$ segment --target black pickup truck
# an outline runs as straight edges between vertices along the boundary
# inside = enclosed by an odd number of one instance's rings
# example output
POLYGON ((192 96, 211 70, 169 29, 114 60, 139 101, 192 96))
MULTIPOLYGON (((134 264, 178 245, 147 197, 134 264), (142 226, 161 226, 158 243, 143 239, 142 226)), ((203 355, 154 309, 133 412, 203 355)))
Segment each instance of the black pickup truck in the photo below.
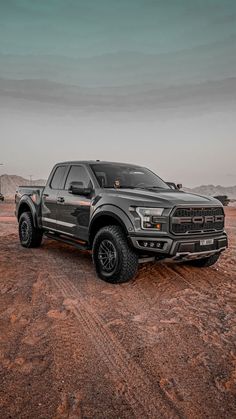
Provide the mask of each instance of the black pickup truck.
POLYGON ((19 234, 21 245, 28 248, 40 246, 43 235, 75 246, 80 249, 92 250, 93 259, 98 276, 107 282, 118 283, 127 281, 135 275, 140 261, 171 259, 188 263, 198 267, 209 267, 217 261, 220 255, 227 247, 227 236, 224 230, 224 209, 220 202, 213 198, 191 194, 173 188, 148 169, 135 165, 96 161, 76 161, 56 164, 51 173, 45 187, 20 187, 16 194, 16 216, 19 222, 19 234))

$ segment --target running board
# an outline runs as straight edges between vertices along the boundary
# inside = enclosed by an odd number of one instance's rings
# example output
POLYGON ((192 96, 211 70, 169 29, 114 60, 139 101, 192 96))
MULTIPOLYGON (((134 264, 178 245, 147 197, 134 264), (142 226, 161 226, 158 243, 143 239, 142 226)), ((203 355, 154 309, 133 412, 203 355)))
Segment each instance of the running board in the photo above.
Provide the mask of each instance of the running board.
POLYGON ((154 262, 156 260, 155 256, 151 257, 153 256, 149 257, 141 257, 138 259, 138 263, 140 264, 143 263, 154 262))
POLYGON ((56 240, 65 243, 69 245, 71 245, 79 249, 80 250, 86 250, 88 249, 87 244, 86 242, 78 241, 74 240, 64 236, 47 232, 45 232, 44 235, 49 238, 53 240, 56 240))

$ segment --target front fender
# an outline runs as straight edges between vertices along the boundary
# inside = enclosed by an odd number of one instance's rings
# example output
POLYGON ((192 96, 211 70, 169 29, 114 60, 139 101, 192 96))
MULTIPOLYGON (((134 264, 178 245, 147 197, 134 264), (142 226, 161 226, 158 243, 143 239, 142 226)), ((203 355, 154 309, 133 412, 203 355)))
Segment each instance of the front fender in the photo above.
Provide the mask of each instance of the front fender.
POLYGON ((114 205, 102 205, 96 209, 92 216, 90 224, 90 233, 96 220, 100 217, 106 215, 114 218, 121 223, 121 224, 127 233, 134 231, 134 226, 131 220, 126 213, 120 208, 114 205))

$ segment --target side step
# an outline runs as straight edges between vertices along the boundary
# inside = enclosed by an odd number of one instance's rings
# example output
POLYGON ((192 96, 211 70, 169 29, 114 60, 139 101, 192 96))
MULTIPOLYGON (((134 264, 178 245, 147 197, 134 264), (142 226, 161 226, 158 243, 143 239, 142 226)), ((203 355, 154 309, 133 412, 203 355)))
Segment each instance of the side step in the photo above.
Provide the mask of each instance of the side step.
POLYGON ((140 257, 138 260, 138 262, 139 264, 144 263, 153 262, 157 259, 153 256, 153 257, 151 256, 149 257, 140 257))
POLYGON ((76 240, 71 239, 66 236, 61 235, 48 232, 45 232, 44 235, 49 238, 53 240, 56 240, 73 246, 79 249, 80 250, 87 250, 88 248, 87 243, 82 241, 76 240))

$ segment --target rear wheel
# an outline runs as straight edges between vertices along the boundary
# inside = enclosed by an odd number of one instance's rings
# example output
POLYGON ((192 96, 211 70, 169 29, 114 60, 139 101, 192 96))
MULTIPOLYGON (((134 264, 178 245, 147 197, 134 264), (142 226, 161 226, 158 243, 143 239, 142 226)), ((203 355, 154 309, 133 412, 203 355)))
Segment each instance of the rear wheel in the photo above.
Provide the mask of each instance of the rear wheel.
POLYGON ((220 256, 220 253, 216 253, 218 254, 211 255, 210 257, 205 257, 207 258, 193 260, 188 262, 190 264, 193 266, 200 267, 209 267, 215 264, 218 260, 220 256))
POLYGON ((97 235, 95 237, 93 245, 93 258, 97 275, 104 280, 111 283, 120 283, 129 281, 136 274, 138 266, 138 256, 130 246, 124 233, 120 227, 115 225, 111 225, 105 227, 98 231, 97 235))
POLYGON ((35 228, 33 221, 32 216, 30 212, 25 212, 20 216, 19 223, 19 234, 20 242, 23 247, 29 248, 33 248, 38 247, 41 245, 43 234, 42 230, 35 228))

